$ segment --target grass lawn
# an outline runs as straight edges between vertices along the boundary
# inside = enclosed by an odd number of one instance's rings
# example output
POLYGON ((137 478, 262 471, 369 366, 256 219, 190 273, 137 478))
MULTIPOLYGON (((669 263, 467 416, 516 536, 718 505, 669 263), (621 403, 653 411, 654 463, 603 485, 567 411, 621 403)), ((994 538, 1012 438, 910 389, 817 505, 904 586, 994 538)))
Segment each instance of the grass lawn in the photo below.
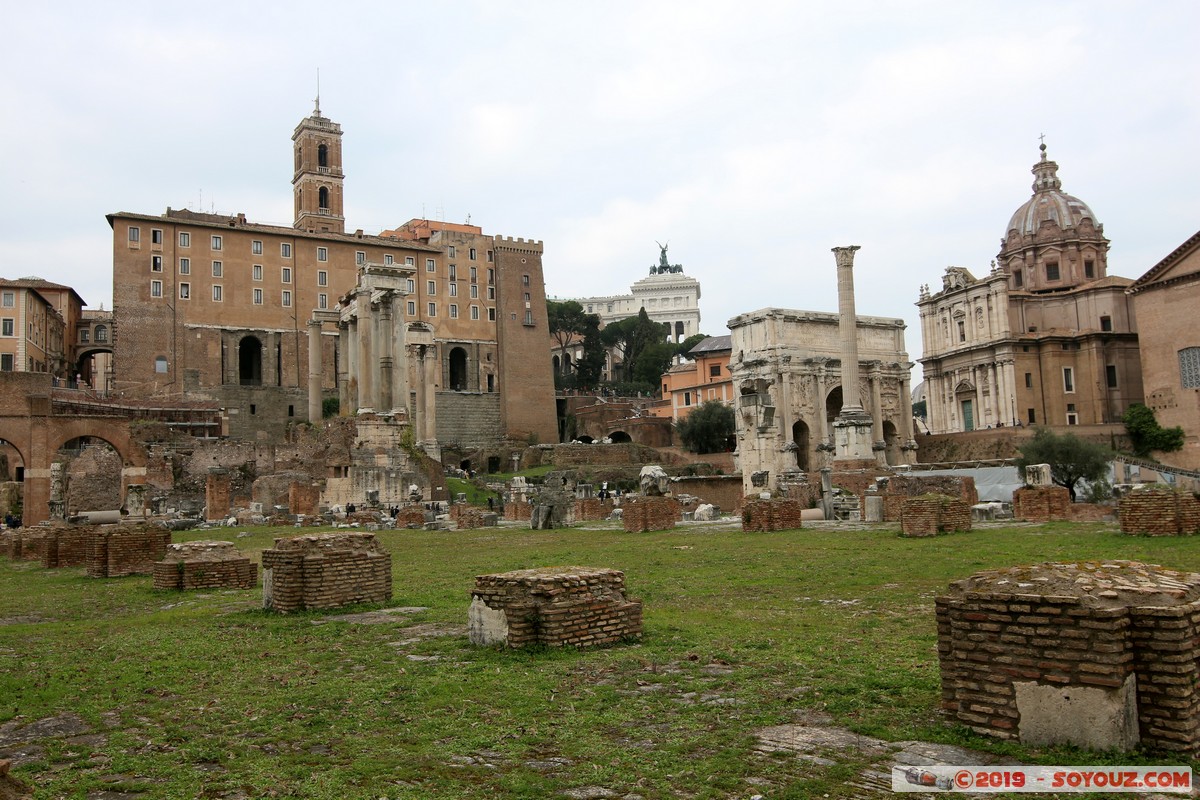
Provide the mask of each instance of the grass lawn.
MULTIPOLYGON (((89 580, 80 569, 42 570, 36 563, 0 561, 0 723, 26 723, 74 711, 93 732, 79 741, 51 740, 15 773, 46 797, 84 797, 96 791, 141 791, 146 798, 545 798, 577 787, 600 786, 646 798, 853 797, 841 769, 755 753, 754 732, 820 710, 861 734, 962 744, 1041 763, 1182 763, 1178 757, 1146 754, 1100 757, 1067 749, 1036 750, 987 740, 946 724, 937 713, 939 683, 933 598, 952 580, 989 568, 1050 560, 1131 559, 1200 572, 1200 538, 1137 538, 1102 524, 1012 525, 929 539, 900 539, 894 526, 864 530, 813 530, 754 535, 697 526, 650 534, 626 534, 605 522, 590 527, 547 531, 507 528, 455 532, 383 531, 378 537, 393 554, 394 606, 428 607, 377 625, 324 620, 331 612, 282 616, 261 611, 261 591, 154 592, 149 577, 89 580), (630 594, 645 603, 645 637, 637 644, 590 651, 476 649, 465 641, 466 612, 475 574, 550 565, 611 566, 625 571, 630 594)), ((253 558, 290 529, 254 528, 235 542, 253 558)), ((235 537, 231 530, 176 533, 175 540, 235 537)))

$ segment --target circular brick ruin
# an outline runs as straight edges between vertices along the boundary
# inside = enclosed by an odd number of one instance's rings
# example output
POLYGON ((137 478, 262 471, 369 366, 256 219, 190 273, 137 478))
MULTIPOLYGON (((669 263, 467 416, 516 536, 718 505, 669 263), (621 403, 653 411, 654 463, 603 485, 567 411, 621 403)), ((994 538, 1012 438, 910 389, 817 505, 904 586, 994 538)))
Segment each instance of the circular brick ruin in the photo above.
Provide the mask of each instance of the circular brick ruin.
POLYGON ((155 589, 176 589, 180 590, 226 588, 249 589, 256 585, 258 567, 240 552, 231 541, 196 540, 168 545, 163 559, 154 564, 153 585, 155 589))
POLYGON ((1200 752, 1200 650, 1200 575, 1129 561, 1042 564, 987 571, 951 584, 946 594, 936 599, 943 710, 954 720, 978 732, 1035 745, 1065 743, 1093 749, 1131 750, 1139 744, 1196 757, 1200 752))

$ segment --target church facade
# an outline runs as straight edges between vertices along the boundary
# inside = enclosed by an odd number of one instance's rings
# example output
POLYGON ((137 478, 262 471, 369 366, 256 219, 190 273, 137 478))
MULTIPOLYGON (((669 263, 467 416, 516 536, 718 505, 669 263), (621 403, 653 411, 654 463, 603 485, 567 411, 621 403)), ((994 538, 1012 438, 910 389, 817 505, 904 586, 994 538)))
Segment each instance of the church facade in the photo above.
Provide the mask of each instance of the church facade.
POLYGON ((948 267, 943 275, 941 291, 933 293, 923 285, 918 302, 923 343, 922 363, 928 396, 928 426, 933 434, 1015 425, 1070 426, 1119 422, 1129 405, 1143 400, 1137 326, 1132 303, 1125 291, 1133 281, 1106 273, 1109 241, 1094 213, 1084 202, 1062 191, 1056 162, 1048 160, 1043 144, 1040 159, 1034 166, 1033 196, 1012 214, 1000 250, 987 275, 977 278, 964 267, 948 267))

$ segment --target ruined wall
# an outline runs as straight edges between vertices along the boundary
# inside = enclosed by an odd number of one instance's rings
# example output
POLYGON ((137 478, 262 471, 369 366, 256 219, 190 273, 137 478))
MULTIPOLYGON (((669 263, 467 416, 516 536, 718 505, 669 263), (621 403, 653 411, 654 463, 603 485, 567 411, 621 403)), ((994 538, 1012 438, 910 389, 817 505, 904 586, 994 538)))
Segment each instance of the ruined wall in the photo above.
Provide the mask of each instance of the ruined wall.
POLYGON ((888 477, 886 488, 882 488, 884 503, 884 520, 891 522, 899 521, 905 501, 909 498, 929 494, 936 494, 959 498, 969 506, 979 504, 978 492, 973 478, 968 476, 905 474, 900 474, 888 477))
POLYGON ((470 638, 473 644, 504 644, 512 649, 537 644, 555 647, 567 646, 582 647, 610 644, 629 638, 640 638, 642 631, 642 605, 640 601, 625 598, 625 574, 619 570, 584 567, 559 567, 476 576, 469 621, 470 638))
POLYGON ((422 528, 425 524, 428 518, 427 512, 423 505, 416 504, 399 507, 394 523, 397 528, 422 528))
POLYGON ((83 448, 79 455, 67 464, 66 475, 68 483, 66 499, 68 514, 75 514, 85 511, 110 510, 119 509, 122 504, 122 459, 116 451, 107 445, 94 446, 90 445, 83 448))
POLYGON ((153 565, 153 588, 159 590, 186 590, 223 588, 250 589, 256 585, 258 566, 241 554, 231 542, 194 541, 169 545, 163 560, 153 565))
POLYGON ((803 507, 799 501, 787 499, 747 499, 742 508, 742 530, 764 532, 800 529, 803 507))
POLYGON ((611 500, 601 500, 597 498, 576 498, 574 506, 574 519, 578 521, 597 520, 607 519, 611 514, 615 503, 611 500))
POLYGON ((1171 535, 1194 534, 1200 532, 1200 502, 1193 493, 1167 489, 1140 489, 1129 493, 1120 500, 1118 505, 1121 530, 1126 533, 1148 535, 1171 535))
POLYGON ((1036 522, 1070 519, 1070 495, 1068 490, 1061 486, 1024 486, 1013 491, 1013 515, 1015 519, 1036 522))
POLYGON ((511 501, 505 504, 504 511, 504 518, 508 520, 517 521, 530 521, 532 517, 533 504, 528 502, 518 501, 511 501))
POLYGON ((943 495, 926 495, 919 497, 909 498, 904 501, 901 513, 901 528, 903 536, 914 537, 933 536, 942 533, 971 530, 971 514, 970 507, 960 499, 943 495))
POLYGON ((94 530, 90 525, 86 527, 61 527, 47 531, 42 548, 42 567, 47 568, 81 567, 87 564, 90 545, 94 530))
POLYGON ((276 539, 274 548, 262 552, 264 607, 284 613, 306 609, 330 608, 360 602, 384 602, 392 597, 391 556, 381 550, 373 533, 344 533, 318 534, 276 539))
POLYGON ((497 392, 438 391, 436 395, 436 433, 438 442, 444 446, 462 448, 484 447, 496 443, 501 437, 501 395, 497 392))
POLYGON ((450 507, 450 519, 455 522, 458 529, 472 529, 495 525, 496 514, 485 509, 467 504, 459 503, 450 507))
POLYGON ((119 577, 136 574, 153 575, 155 562, 162 560, 171 538, 170 531, 155 526, 134 525, 102 526, 92 531, 86 565, 88 577, 99 578, 119 577))
POLYGON ((679 503, 671 497, 630 497, 622 501, 622 515, 623 529, 627 532, 642 532, 674 529, 676 523, 681 517, 679 503))
POLYGON ((694 476, 682 477, 672 481, 672 492, 693 495, 699 498, 702 503, 709 503, 723 510, 735 513, 742 507, 743 497, 743 487, 740 475, 725 475, 723 476, 694 476))

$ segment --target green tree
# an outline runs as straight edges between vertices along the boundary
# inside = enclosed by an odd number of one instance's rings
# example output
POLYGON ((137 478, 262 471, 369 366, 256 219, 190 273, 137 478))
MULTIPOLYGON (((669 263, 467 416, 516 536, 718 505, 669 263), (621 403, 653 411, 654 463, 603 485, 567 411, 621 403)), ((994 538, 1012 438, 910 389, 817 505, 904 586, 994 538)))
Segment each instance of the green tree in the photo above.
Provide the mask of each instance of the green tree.
POLYGON ((573 300, 561 301, 547 300, 547 317, 549 329, 558 346, 560 357, 560 366, 559 373, 564 375, 569 373, 567 352, 570 347, 585 336, 590 316, 596 317, 598 325, 598 316, 585 314, 582 304, 573 300))
POLYGON ((922 400, 913 403, 912 410, 913 416, 920 419, 925 420, 927 411, 927 401, 922 400))
POLYGON ((1124 415, 1123 420, 1132 443, 1135 455, 1145 457, 1150 455, 1152 451, 1173 452, 1182 449, 1184 441, 1184 432, 1181 427, 1163 428, 1158 424, 1153 410, 1142 404, 1131 405, 1124 415))
POLYGON ((675 430, 684 448, 690 452, 703 453, 723 452, 727 450, 731 437, 735 436, 736 428, 735 416, 732 408, 717 400, 709 400, 694 409, 684 418, 675 424, 675 430))
POLYGON ((677 353, 682 356, 688 357, 689 352, 699 343, 710 337, 706 334, 699 333, 688 337, 677 346, 677 353))
POLYGON ((604 368, 606 356, 606 350, 601 338, 599 315, 588 315, 589 319, 583 338, 583 353, 581 358, 575 365, 577 381, 577 387, 586 389, 594 389, 600 383, 604 368))
POLYGON ((632 376, 634 381, 648 383, 661 389, 661 380, 663 373, 669 369, 676 353, 675 345, 665 342, 652 342, 645 347, 637 360, 635 372, 632 376))
MULTIPOLYGON (((623 376, 626 381, 637 381, 638 362, 646 348, 653 343, 666 342, 667 334, 663 324, 652 321, 643 307, 637 316, 627 318, 608 325, 601 332, 601 337, 604 344, 615 349, 621 356, 623 376)), ((654 376, 652 385, 658 385, 659 373, 654 376)))
POLYGON ((1028 465, 1045 463, 1050 465, 1052 482, 1068 489, 1072 503, 1076 498, 1075 484, 1080 480, 1096 481, 1106 476, 1111 455, 1107 448, 1081 439, 1072 434, 1059 435, 1047 428, 1037 428, 1033 438, 1018 448, 1021 454, 1015 461, 1022 478, 1028 465))

